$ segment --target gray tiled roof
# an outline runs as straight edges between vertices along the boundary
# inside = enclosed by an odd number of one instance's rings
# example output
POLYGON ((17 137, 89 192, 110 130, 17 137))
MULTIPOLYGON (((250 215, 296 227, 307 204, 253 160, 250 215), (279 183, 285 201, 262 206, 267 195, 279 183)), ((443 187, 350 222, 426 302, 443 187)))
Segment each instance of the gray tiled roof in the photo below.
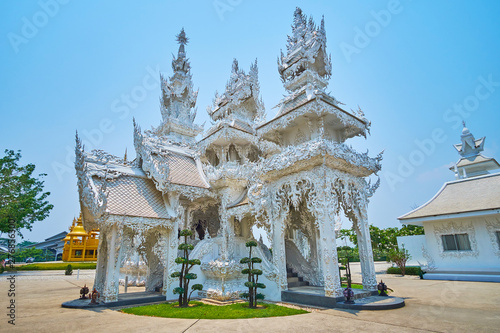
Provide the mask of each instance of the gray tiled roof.
POLYGON ((107 212, 111 214, 155 218, 171 218, 166 210, 164 201, 161 192, 156 189, 152 180, 140 177, 130 176, 121 176, 116 179, 107 181, 107 190, 108 194, 107 199, 107 212))
POLYGON ((399 220, 403 220, 426 217, 480 211, 496 209, 500 209, 500 173, 495 174, 449 182, 445 184, 438 194, 427 203, 411 212, 398 218, 399 220))
POLYGON ((168 164, 169 171, 168 180, 170 183, 204 188, 208 188, 208 186, 201 176, 199 171, 195 160, 191 157, 179 154, 169 153, 166 159, 168 164))
MULTIPOLYGON (((488 158, 480 154, 478 155, 466 158, 465 157, 460 159, 460 161, 455 165, 458 167, 462 167, 481 163, 485 162, 489 162, 494 165, 496 164, 499 168, 498 162, 493 158, 488 158)), ((450 170, 454 170, 454 166, 450 166, 450 170)))

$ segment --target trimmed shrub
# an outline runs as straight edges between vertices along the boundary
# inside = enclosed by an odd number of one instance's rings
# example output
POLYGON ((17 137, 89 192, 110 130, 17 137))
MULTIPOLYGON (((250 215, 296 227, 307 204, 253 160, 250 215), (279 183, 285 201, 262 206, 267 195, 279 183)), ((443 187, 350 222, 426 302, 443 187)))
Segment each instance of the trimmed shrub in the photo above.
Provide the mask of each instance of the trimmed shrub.
MULTIPOLYGON (((33 264, 29 264, 16 266, 12 269, 8 266, 6 267, 6 271, 14 270, 19 271, 43 270, 66 270, 68 263, 35 263, 33 264)), ((72 269, 96 269, 96 263, 72 263, 72 269)))
MULTIPOLYGON (((414 275, 418 276, 422 274, 423 274, 423 272, 419 266, 407 266, 405 271, 406 275, 414 275)), ((402 274, 401 271, 402 270, 398 267, 391 267, 387 269, 387 274, 402 274)))
POLYGON ((73 271, 72 266, 71 264, 68 264, 66 269, 65 271, 65 275, 72 275, 73 271))

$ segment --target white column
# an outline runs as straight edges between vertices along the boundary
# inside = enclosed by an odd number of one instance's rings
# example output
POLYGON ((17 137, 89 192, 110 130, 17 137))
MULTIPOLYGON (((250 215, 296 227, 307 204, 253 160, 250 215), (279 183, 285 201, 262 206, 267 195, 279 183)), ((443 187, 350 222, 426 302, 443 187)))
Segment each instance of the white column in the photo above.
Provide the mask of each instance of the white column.
POLYGON ((285 212, 278 212, 274 215, 275 217, 272 221, 272 255, 273 263, 278 270, 278 277, 277 281, 278 287, 282 290, 287 290, 288 286, 287 279, 286 263, 285 242, 284 236, 285 226, 285 212))
POLYGON ((163 279, 163 293, 166 297, 167 300, 173 300, 179 297, 173 293, 173 289, 178 286, 178 278, 172 278, 170 275, 178 269, 178 264, 175 263, 175 259, 177 258, 179 242, 178 238, 178 234, 179 220, 175 219, 172 229, 168 229, 167 242, 167 247, 165 250, 165 256, 163 259, 164 270, 163 279))
POLYGON ((115 223, 109 230, 107 237, 108 248, 107 255, 107 263, 106 274, 103 293, 102 294, 105 302, 117 301, 118 295, 118 281, 114 280, 116 261, 116 250, 117 230, 117 226, 115 223))
POLYGON ((162 259, 162 252, 166 252, 167 242, 164 238, 166 237, 165 230, 161 229, 154 229, 147 234, 144 245, 146 248, 144 253, 147 265, 146 287, 146 291, 154 291, 159 285, 163 283, 164 267, 164 263, 162 259))
POLYGON ((232 247, 229 243, 234 233, 231 229, 233 228, 230 219, 232 218, 227 211, 227 207, 230 201, 230 192, 229 188, 226 188, 221 191, 223 197, 219 208, 220 230, 220 234, 222 238, 222 243, 220 251, 220 258, 224 261, 229 260, 232 254, 232 247))
POLYGON ((320 259, 322 270, 324 285, 325 296, 330 297, 335 297, 342 296, 343 293, 341 285, 338 264, 338 259, 335 230, 334 214, 328 214, 329 209, 321 205, 317 209, 316 215, 318 220, 319 232, 319 246, 321 250, 321 257, 320 259))
POLYGON ((100 233, 98 247, 98 254, 97 258, 96 271, 95 275, 93 288, 96 288, 97 291, 102 294, 104 290, 107 272, 108 255, 107 251, 108 245, 107 239, 109 230, 110 229, 100 225, 100 233))
POLYGON ((107 238, 108 247, 107 255, 108 253, 106 274, 103 292, 102 294, 105 302, 110 302, 118 300, 119 286, 119 274, 121 263, 121 261, 127 246, 123 240, 123 226, 115 224, 110 229, 110 234, 107 238))
POLYGON ((225 205, 221 205, 220 207, 221 207, 219 214, 220 218, 220 224, 221 232, 220 234, 222 238, 222 243, 220 251, 220 257, 222 261, 224 261, 228 260, 229 256, 228 251, 228 238, 229 220, 228 215, 226 211, 225 205))
POLYGON ((366 205, 358 208, 360 212, 358 215, 357 228, 355 228, 357 234, 360 263, 361 267, 362 279, 363 288, 367 290, 377 290, 377 283, 374 264, 373 253, 371 244, 371 240, 369 230, 369 226, 367 218, 366 205))

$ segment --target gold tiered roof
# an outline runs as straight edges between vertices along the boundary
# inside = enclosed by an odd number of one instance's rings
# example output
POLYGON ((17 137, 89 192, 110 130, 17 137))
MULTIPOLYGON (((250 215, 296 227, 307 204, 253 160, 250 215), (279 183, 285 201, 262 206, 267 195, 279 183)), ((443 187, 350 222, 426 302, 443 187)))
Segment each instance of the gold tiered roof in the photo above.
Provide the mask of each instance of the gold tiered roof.
POLYGON ((78 219, 74 218, 72 224, 69 228, 69 232, 63 240, 64 242, 63 261, 89 261, 97 260, 97 256, 98 240, 97 236, 99 233, 99 229, 93 229, 88 232, 86 232, 83 226, 82 216, 81 213, 78 219))

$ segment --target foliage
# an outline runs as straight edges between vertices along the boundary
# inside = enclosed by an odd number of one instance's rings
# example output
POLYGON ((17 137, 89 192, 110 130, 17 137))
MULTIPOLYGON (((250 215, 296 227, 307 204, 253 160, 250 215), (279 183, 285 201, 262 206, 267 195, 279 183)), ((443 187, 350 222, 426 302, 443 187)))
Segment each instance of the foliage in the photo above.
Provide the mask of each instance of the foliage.
POLYGON ((241 273, 248 275, 248 281, 244 285, 249 289, 248 293, 243 293, 239 296, 249 300, 249 308, 257 308, 257 300, 259 299, 264 300, 264 295, 260 293, 256 293, 258 288, 263 289, 267 287, 262 283, 258 283, 258 277, 263 274, 262 270, 256 269, 254 268, 254 264, 262 262, 262 259, 258 257, 252 257, 252 248, 257 246, 257 241, 252 240, 245 243, 245 246, 249 248, 249 256, 241 259, 240 263, 249 265, 247 269, 243 269, 241 273))
MULTIPOLYGON (((17 265, 12 269, 6 266, 6 270, 26 271, 39 270, 65 270, 69 264, 65 263, 32 263, 34 264, 29 264, 17 265)), ((96 262, 92 263, 73 263, 72 266, 73 269, 96 269, 96 262)))
POLYGON ((65 275, 72 275, 73 271, 72 266, 71 264, 68 264, 66 269, 65 271, 65 275))
POLYGON ((406 272, 405 267, 406 269, 406 263, 411 257, 407 250, 405 249, 403 244, 401 249, 397 248, 395 249, 391 249, 388 253, 387 257, 387 261, 390 262, 395 263, 400 269, 402 275, 404 276, 406 272))
POLYGON ((24 248, 29 247, 38 243, 30 241, 26 240, 25 240, 19 243, 17 243, 17 247, 20 248, 24 248))
POLYGON ((149 316, 172 318, 207 319, 231 319, 267 317, 285 316, 308 313, 304 310, 290 308, 273 304, 267 304, 259 303, 258 310, 250 308, 244 303, 239 303, 223 306, 216 306, 194 301, 193 302, 195 306, 185 309, 181 309, 175 306, 179 303, 166 303, 136 307, 121 309, 122 312, 131 314, 149 316))
MULTIPOLYGON (((385 255, 392 249, 397 249, 397 237, 401 236, 420 235, 424 235, 424 230, 422 226, 405 225, 400 229, 396 227, 382 229, 372 225, 369 226, 370 231, 370 235, 374 256, 375 260, 385 260, 385 255)), ((348 238, 353 244, 357 246, 357 236, 355 231, 351 229, 340 229, 340 238, 348 238)), ((356 260, 352 259, 351 262, 356 260)))
POLYGON ((32 248, 17 249, 12 256, 15 260, 17 262, 22 262, 26 260, 27 258, 32 257, 36 259, 34 260, 40 260, 43 258, 44 252, 43 250, 32 247, 32 248))
MULTIPOLYGON (((35 169, 35 164, 28 164, 25 166, 18 165, 21 155, 19 151, 5 150, 5 156, 0 159, 0 232, 5 233, 11 232, 13 228, 22 237, 20 230, 24 228, 31 230, 34 222, 43 220, 48 216, 50 211, 53 207, 46 199, 50 194, 50 192, 43 192, 44 181, 38 179, 32 175, 35 169), (13 226, 8 221, 13 220, 13 226)), ((39 174, 38 177, 46 176, 46 174, 39 174)))
POLYGON ((179 295, 178 303, 180 308, 188 308, 191 297, 191 294, 196 290, 202 290, 203 286, 200 284, 194 284, 191 288, 191 292, 189 292, 189 286, 190 280, 193 280, 197 278, 197 275, 193 273, 189 273, 193 266, 201 264, 200 260, 196 259, 189 260, 189 252, 195 247, 191 244, 188 244, 188 236, 191 236, 193 232, 189 229, 185 229, 180 232, 180 236, 184 238, 184 242, 178 246, 178 249, 183 251, 183 257, 179 257, 175 259, 175 262, 182 265, 180 272, 175 272, 171 274, 171 278, 179 278, 179 287, 173 288, 173 293, 179 295))
MULTIPOLYGON (((421 274, 423 275, 424 273, 419 266, 409 266, 405 267, 405 274, 407 275, 411 275, 420 276, 421 274)), ((401 271, 402 270, 398 267, 391 267, 387 269, 387 274, 402 274, 401 271)))

